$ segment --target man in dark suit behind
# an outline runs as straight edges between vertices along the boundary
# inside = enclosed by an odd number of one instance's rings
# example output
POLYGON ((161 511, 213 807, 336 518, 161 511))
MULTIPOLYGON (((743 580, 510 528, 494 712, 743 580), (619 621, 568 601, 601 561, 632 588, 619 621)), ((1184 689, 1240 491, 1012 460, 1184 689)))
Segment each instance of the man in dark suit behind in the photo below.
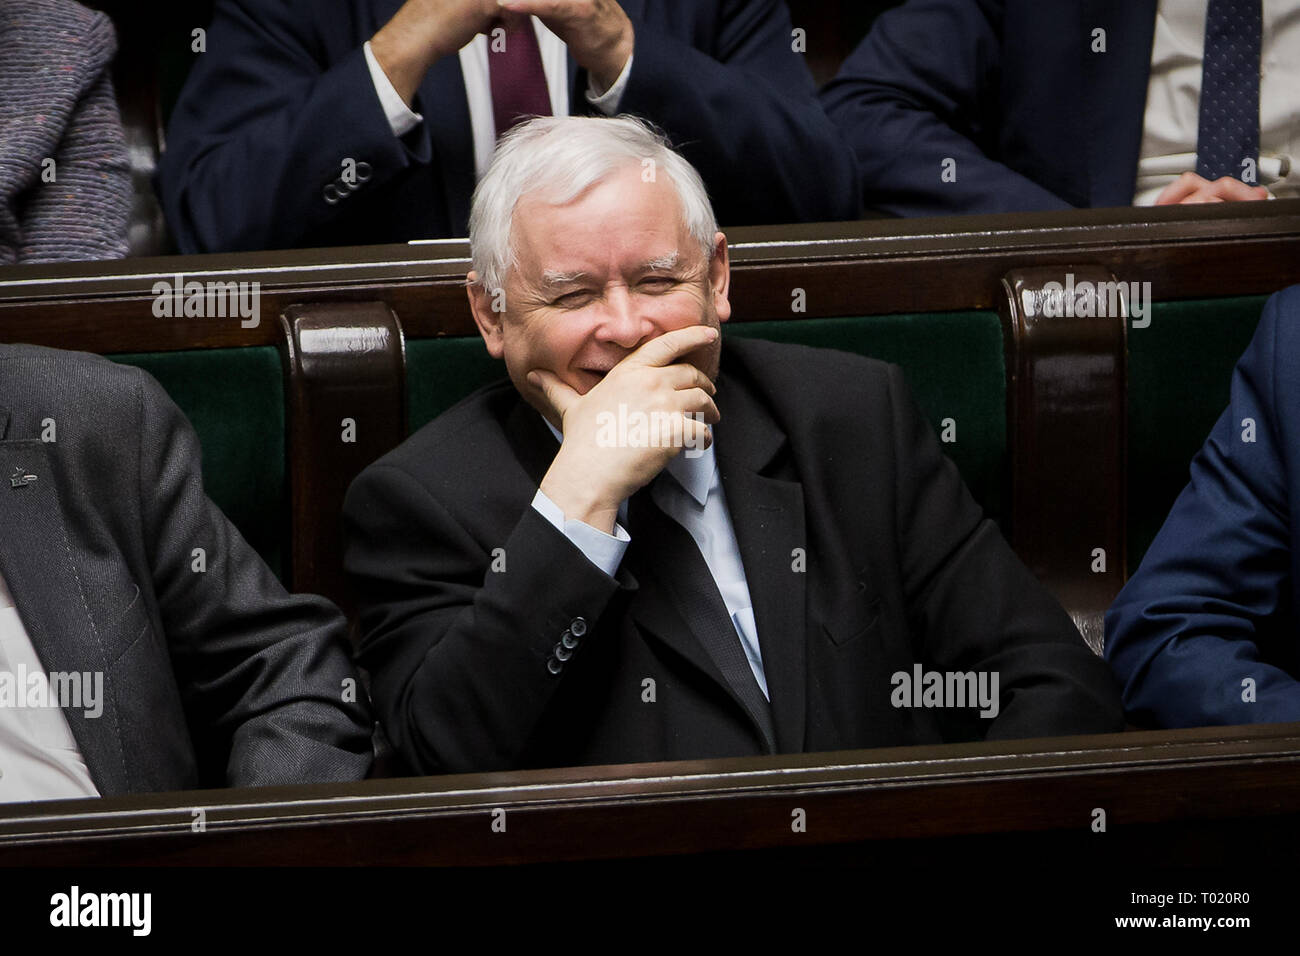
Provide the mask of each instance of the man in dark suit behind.
POLYGON ((344 620, 336 608, 316 596, 290 595, 203 491, 197 435, 160 386, 143 371, 95 356, 36 347, 0 345, 0 693, 0 801, 362 779, 370 768, 372 720, 349 657, 344 620), (78 702, 38 700, 30 689, 74 677, 78 702))
POLYGON ((1091 0, 1051 4, 1035 0, 910 0, 882 14, 821 94, 823 106, 855 151, 866 205, 904 216, 1251 200, 1300 195, 1300 167, 1290 160, 1300 143, 1294 118, 1294 63, 1300 40, 1295 0, 1273 3, 1260 20, 1260 0, 1213 0, 1208 20, 1206 0, 1159 4, 1156 0, 1091 0), (1220 70, 1203 71, 1204 51, 1232 47, 1220 70), (1255 121, 1253 142, 1244 127, 1233 129, 1223 117, 1230 111, 1255 121), (1232 91, 1225 101, 1204 95, 1209 88, 1232 91), (1225 24, 1212 48, 1206 42, 1218 22, 1225 24), (1225 67, 1237 63, 1250 82, 1225 67), (1253 36, 1245 29, 1253 15, 1253 36))
POLYGON ((417 771, 440 772, 743 755, 1119 730, 1122 725, 1114 680, 976 505, 911 399, 898 368, 840 352, 718 338, 729 312, 727 248, 694 170, 635 119, 537 119, 508 136, 474 198, 469 302, 490 354, 504 359, 510 379, 466 398, 357 477, 345 502, 346 556, 361 611, 361 662, 373 675, 372 693, 389 736, 417 771), (970 674, 993 691, 984 704, 922 697, 917 673, 970 674), (644 157, 654 158, 657 178, 642 178, 644 157))
POLYGON ((790 16, 781 0, 520 0, 504 10, 495 0, 218 0, 205 44, 171 118, 157 182, 170 228, 184 253, 386 242, 465 236, 471 191, 490 160, 494 140, 521 114, 635 113, 664 127, 702 172, 727 224, 854 219, 860 209, 852 153, 817 104, 815 85, 801 54, 794 51, 790 16))

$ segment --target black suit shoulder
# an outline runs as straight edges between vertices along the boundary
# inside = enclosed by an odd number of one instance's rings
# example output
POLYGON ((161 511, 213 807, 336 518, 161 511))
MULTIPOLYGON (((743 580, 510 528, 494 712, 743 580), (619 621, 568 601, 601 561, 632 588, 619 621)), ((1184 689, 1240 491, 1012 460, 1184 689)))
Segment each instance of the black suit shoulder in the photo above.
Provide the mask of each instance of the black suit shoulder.
POLYGON ((401 472, 425 487, 431 494, 459 497, 467 493, 479 494, 496 485, 492 478, 511 466, 516 457, 506 436, 505 423, 512 414, 518 414, 523 402, 510 380, 502 379, 473 392, 409 436, 405 441, 370 465, 358 478, 358 482, 368 473, 391 469, 401 472))
POLYGON ((100 407, 105 403, 137 402, 144 372, 137 368, 120 364, 97 354, 63 350, 34 345, 0 345, 0 358, 4 371, 0 401, 8 405, 12 411, 34 403, 67 408, 100 407))
POLYGON ((884 361, 841 350, 754 339, 725 338, 720 369, 726 374, 742 379, 772 417, 790 435, 815 422, 838 436, 875 434, 875 429, 899 415, 898 402, 914 405, 901 367, 884 361))
POLYGON ((0 345, 0 406, 8 415, 4 430, 5 440, 39 439, 48 442, 57 462, 90 474, 113 474, 134 481, 141 443, 157 436, 145 435, 149 421, 168 421, 167 428, 176 428, 175 421, 186 421, 162 387, 142 369, 117 363, 98 355, 29 345, 0 345))
POLYGON ((888 389, 890 376, 900 374, 897 366, 881 360, 842 350, 749 338, 727 337, 724 331, 722 369, 745 377, 765 390, 789 395, 801 401, 830 408, 842 404, 846 396, 868 396, 888 389), (834 388, 825 387, 833 381, 834 388))

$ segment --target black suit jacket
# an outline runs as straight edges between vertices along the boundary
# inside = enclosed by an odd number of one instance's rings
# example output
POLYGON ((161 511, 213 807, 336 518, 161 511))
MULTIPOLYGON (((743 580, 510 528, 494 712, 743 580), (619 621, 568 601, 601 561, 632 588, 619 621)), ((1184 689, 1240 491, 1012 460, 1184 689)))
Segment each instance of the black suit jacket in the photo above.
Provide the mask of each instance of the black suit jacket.
MULTIPOLYGON (((400 139, 393 135, 370 78, 361 47, 400 9, 403 0, 218 0, 206 41, 171 117, 157 183, 170 229, 184 252, 374 243, 466 235, 475 175, 470 115, 458 56, 446 56, 427 71, 413 104, 425 121, 400 139), (347 157, 370 166, 366 181, 334 192, 347 157)), ((723 225, 849 219, 860 211, 852 153, 817 104, 815 84, 801 54, 794 52, 790 16, 781 0, 621 0, 636 32, 633 63, 619 109, 658 123, 702 175, 723 225)), ((588 115, 587 76, 569 56, 570 112, 588 115)))
MULTIPOLYGON (((841 352, 724 338, 714 448, 752 599, 780 753, 976 739, 1121 730, 1118 690, 1105 664, 1088 650, 1065 613, 1019 561, 970 496, 893 366, 841 352), (989 721, 965 711, 895 708, 890 677, 917 662, 929 669, 999 672, 1001 714, 989 721)), ((761 734, 723 681, 657 577, 674 569, 643 567, 633 540, 615 578, 607 576, 529 505, 558 445, 540 417, 507 382, 476 392, 357 477, 346 500, 347 564, 362 611, 362 664, 372 672, 372 696, 389 735, 418 771, 438 772, 747 755, 765 752, 761 734), (547 667, 558 639, 581 616, 588 628, 557 676, 547 667), (645 700, 646 679, 654 680, 654 702, 645 700)))
POLYGON ((104 673, 104 709, 96 718, 75 707, 64 711, 92 778, 102 794, 359 779, 369 770, 371 721, 364 689, 356 688, 355 703, 345 703, 343 680, 355 678, 340 612, 321 597, 289 594, 202 489, 199 444, 191 426, 157 383, 144 372, 99 357, 30 346, 0 346, 0 567, 22 621, 46 671, 104 673), (16 469, 37 479, 14 487, 16 469), (195 570, 198 547, 206 570, 195 570))

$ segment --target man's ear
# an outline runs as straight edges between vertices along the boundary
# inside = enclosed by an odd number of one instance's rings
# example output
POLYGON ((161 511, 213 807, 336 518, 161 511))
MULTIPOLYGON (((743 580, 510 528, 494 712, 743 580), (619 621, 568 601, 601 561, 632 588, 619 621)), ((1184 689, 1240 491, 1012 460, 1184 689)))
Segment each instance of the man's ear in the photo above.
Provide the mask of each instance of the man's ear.
POLYGON ((720 322, 726 322, 730 317, 731 309, 728 297, 730 272, 726 236, 721 232, 716 232, 714 239, 714 251, 709 267, 709 281, 713 296, 714 307, 720 322))
POLYGON ((479 282, 475 271, 467 273, 467 294, 472 315, 489 353, 493 358, 502 359, 503 353, 504 290, 489 291, 479 282))

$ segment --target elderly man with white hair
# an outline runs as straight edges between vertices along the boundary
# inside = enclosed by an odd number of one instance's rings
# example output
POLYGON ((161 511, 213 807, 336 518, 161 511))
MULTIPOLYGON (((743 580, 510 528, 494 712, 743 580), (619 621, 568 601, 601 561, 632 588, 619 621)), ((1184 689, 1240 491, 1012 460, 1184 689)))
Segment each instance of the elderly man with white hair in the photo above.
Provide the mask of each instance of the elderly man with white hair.
POLYGON ((373 675, 372 695, 388 735, 415 771, 429 773, 751 755, 1120 730, 1122 721, 1114 679, 971 498, 893 365, 834 351, 721 337, 730 313, 728 252, 698 174, 647 124, 625 118, 540 118, 517 128, 503 143, 473 197, 468 301, 489 353, 504 361, 509 378, 467 397, 362 473, 347 495, 347 565, 361 609, 361 663, 373 675))

